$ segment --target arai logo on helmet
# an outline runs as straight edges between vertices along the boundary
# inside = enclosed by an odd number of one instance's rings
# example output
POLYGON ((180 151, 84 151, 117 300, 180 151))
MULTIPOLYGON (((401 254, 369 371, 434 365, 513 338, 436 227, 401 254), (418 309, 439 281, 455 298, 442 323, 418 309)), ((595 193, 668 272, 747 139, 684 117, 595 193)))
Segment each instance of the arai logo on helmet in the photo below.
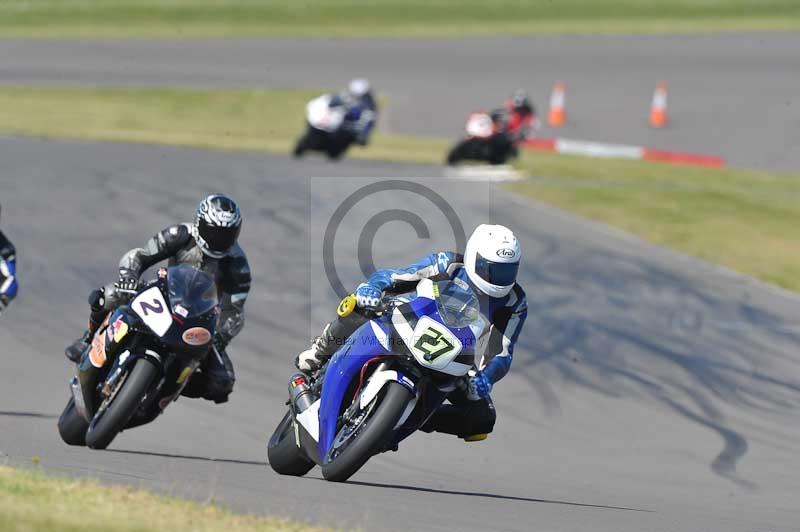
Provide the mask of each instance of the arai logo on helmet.
POLYGON ((215 213, 217 218, 221 223, 225 223, 225 224, 233 222, 236 218, 236 213, 227 211, 219 211, 215 213))
POLYGON ((188 345, 199 346, 207 344, 211 339, 210 331, 201 327, 194 327, 185 331, 182 336, 183 341, 188 345))
POLYGON ((508 248, 501 248, 503 249, 499 249, 496 253, 498 257, 509 259, 514 258, 516 254, 514 249, 508 248))

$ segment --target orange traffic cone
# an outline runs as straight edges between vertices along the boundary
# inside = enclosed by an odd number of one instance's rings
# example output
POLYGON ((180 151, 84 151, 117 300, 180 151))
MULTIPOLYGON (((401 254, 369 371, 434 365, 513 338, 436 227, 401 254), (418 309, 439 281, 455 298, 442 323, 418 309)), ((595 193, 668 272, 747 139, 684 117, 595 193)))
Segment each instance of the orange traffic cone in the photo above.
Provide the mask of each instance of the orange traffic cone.
POLYGON ((668 121, 667 110, 667 84, 664 82, 659 82, 655 90, 652 101, 649 121, 652 128, 662 128, 666 126, 668 121))
POLYGON ((561 81, 555 81, 551 94, 548 118, 549 125, 553 127, 560 127, 564 125, 565 121, 565 84, 561 81))

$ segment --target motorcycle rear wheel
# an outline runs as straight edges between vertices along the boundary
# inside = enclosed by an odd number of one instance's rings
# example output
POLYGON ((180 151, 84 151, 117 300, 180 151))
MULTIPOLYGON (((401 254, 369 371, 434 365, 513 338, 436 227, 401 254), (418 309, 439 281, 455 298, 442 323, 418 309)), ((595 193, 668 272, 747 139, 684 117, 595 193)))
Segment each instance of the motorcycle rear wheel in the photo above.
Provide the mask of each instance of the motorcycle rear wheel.
POLYGON ((68 445, 81 446, 86 446, 86 435, 89 424, 78 412, 74 404, 74 400, 71 396, 58 421, 58 427, 59 433, 63 441, 68 445))
POLYGON ((159 370, 149 359, 139 358, 116 394, 104 410, 97 413, 90 423, 86 437, 87 446, 93 449, 105 449, 126 425, 140 403, 154 379, 158 376, 159 370))
MULTIPOLYGON (((374 454, 381 452, 388 443, 393 433, 394 428, 402 416, 408 403, 412 397, 410 391, 400 383, 393 381, 389 381, 375 400, 377 404, 371 407, 367 406, 368 411, 364 420, 353 430, 351 435, 336 448, 332 448, 322 462, 321 466, 323 477, 327 480, 335 482, 341 482, 345 481, 358 471, 374 454)), ((338 439, 347 427, 343 427, 337 435, 338 439)))
POLYGON ((267 452, 269 465, 277 474, 293 476, 303 476, 314 467, 315 463, 307 458, 302 451, 296 444, 291 412, 287 412, 269 440, 267 452))

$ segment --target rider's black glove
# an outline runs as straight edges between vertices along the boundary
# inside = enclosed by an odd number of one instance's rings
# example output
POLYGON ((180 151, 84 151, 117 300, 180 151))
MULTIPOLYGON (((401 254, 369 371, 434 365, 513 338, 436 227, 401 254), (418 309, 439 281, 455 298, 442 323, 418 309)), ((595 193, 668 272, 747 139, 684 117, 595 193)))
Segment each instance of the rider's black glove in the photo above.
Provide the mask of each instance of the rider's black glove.
POLYGON ((139 287, 139 277, 129 270, 120 270, 120 276, 118 281, 114 285, 115 289, 119 292, 130 294, 135 294, 139 287))

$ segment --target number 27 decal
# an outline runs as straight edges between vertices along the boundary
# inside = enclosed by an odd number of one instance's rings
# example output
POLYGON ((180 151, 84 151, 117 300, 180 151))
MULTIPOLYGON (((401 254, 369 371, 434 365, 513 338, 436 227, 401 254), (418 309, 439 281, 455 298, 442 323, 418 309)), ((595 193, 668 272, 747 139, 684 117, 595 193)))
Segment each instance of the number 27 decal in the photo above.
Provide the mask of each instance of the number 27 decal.
POLYGON ((425 360, 432 362, 442 355, 451 352, 455 347, 454 343, 444 336, 442 332, 433 327, 428 327, 426 331, 420 336, 414 347, 420 350, 424 355, 425 360))
POLYGON ((414 332, 414 336, 409 344, 409 349, 421 364, 437 367, 446 366, 463 348, 461 341, 445 326, 423 315, 418 322, 414 332))

